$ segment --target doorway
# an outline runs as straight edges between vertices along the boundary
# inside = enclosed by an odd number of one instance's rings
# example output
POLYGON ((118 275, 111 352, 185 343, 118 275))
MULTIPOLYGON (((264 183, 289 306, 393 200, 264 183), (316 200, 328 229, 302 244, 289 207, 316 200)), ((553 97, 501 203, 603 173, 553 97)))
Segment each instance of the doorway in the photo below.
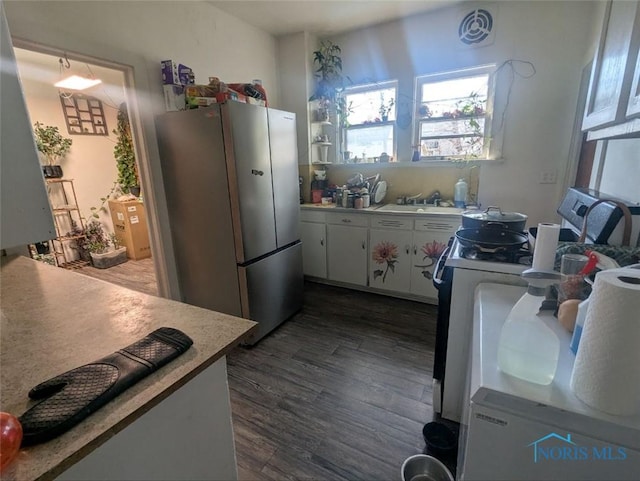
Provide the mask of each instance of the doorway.
MULTIPOLYGON (((123 235, 129 220, 116 217, 112 207, 121 202, 131 207, 138 206, 138 213, 148 207, 144 202, 144 193, 138 197, 121 188, 118 182, 122 168, 116 160, 116 149, 123 144, 118 132, 122 125, 122 115, 135 121, 128 113, 125 74, 126 67, 112 68, 59 52, 15 47, 15 54, 26 104, 32 124, 38 123, 44 128, 53 127, 63 137, 72 141, 69 151, 59 163, 63 177, 49 177, 45 171, 45 180, 54 212, 59 239, 51 242, 41 250, 47 254, 36 253, 37 258, 56 265, 76 268, 78 272, 152 294, 158 295, 157 278, 151 254, 150 231, 139 229, 143 215, 134 216, 136 239, 123 235), (82 261, 76 242, 63 239, 73 232, 73 224, 82 230, 89 225, 101 226, 107 240, 114 234, 120 240, 127 238, 131 245, 127 262, 107 269, 97 269, 82 261), (102 80, 99 84, 81 91, 55 87, 55 83, 71 75, 102 80)), ((129 128, 132 138, 136 135, 137 128, 129 128)), ((139 168, 135 170, 138 176, 144 175, 139 168)), ((137 147, 143 144, 132 139, 137 147)), ((43 158, 43 164, 49 163, 43 158)))

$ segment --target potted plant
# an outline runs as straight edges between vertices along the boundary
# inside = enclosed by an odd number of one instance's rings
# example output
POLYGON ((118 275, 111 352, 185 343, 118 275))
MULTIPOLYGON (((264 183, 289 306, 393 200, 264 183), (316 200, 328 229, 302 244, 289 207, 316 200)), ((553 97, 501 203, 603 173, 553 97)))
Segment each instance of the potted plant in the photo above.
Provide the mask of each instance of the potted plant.
POLYGON ((83 228, 79 227, 75 222, 72 225, 72 231, 67 235, 81 236, 76 239, 77 248, 81 259, 90 261, 94 267, 102 269, 114 266, 127 261, 126 251, 126 247, 122 246, 114 234, 107 235, 104 231, 103 225, 96 220, 92 220, 83 228), (112 245, 113 249, 108 248, 112 245))
POLYGON ((136 196, 140 196, 140 185, 130 125, 125 102, 120 105, 117 117, 117 127, 112 132, 117 135, 117 142, 114 148, 114 155, 117 163, 118 175, 117 181, 122 191, 131 193, 136 196))
POLYGON ((382 121, 384 122, 388 121, 388 116, 392 109, 395 104, 394 98, 392 98, 387 102, 385 102, 384 95, 382 92, 380 95, 380 104, 379 111, 382 121))
POLYGON ((37 121, 34 125, 34 133, 36 144, 38 151, 42 153, 46 160, 47 165, 43 166, 43 170, 45 178, 60 178, 64 175, 59 163, 69 151, 72 144, 72 140, 61 135, 57 126, 53 126, 45 125, 37 121))
POLYGON ((317 120, 328 120, 328 113, 330 108, 334 107, 339 121, 342 126, 345 122, 348 114, 348 110, 345 99, 341 94, 344 90, 346 80, 342 73, 341 47, 328 40, 323 40, 319 49, 313 52, 314 57, 313 62, 317 67, 315 76, 317 80, 315 90, 309 101, 318 101, 319 106, 316 115, 317 120))

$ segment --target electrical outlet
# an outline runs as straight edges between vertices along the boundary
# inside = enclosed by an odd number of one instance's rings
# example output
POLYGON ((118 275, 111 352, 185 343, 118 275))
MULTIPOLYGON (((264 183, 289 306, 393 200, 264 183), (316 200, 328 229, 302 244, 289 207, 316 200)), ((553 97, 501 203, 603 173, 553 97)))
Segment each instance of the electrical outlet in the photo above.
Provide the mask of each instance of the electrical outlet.
POLYGON ((540 175, 540 184, 555 184, 557 181, 557 175, 556 170, 550 170, 546 171, 542 171, 540 175))

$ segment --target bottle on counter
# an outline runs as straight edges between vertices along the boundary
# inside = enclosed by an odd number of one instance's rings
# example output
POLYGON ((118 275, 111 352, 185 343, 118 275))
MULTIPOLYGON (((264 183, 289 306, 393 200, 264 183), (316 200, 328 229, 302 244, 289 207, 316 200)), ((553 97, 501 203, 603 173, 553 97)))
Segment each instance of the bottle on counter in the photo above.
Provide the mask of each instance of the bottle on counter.
POLYGON ((468 186, 465 180, 461 178, 457 182, 454 187, 454 206, 457 208, 465 208, 468 191, 468 186))
POLYGON ((547 385, 553 381, 556 372, 560 350, 560 341, 551 328, 546 325, 538 315, 545 297, 545 286, 558 280, 560 276, 544 271, 536 271, 530 268, 521 275, 530 283, 527 292, 519 299, 510 312, 502 328, 498 346, 498 367, 507 374, 536 384, 547 385))
POLYGON ((367 188, 361 190, 361 195, 363 202, 363 208, 367 208, 370 207, 370 195, 367 188))

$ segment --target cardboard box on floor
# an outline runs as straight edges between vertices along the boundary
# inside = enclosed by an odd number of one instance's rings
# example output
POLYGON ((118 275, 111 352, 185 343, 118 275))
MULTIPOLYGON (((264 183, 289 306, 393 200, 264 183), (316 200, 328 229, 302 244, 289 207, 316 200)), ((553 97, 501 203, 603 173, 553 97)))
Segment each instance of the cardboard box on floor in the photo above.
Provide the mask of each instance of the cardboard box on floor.
POLYGON ((150 244, 146 216, 143 203, 137 200, 129 201, 115 201, 109 200, 109 207, 116 236, 121 244, 127 247, 127 256, 129 259, 138 260, 151 257, 150 244))

